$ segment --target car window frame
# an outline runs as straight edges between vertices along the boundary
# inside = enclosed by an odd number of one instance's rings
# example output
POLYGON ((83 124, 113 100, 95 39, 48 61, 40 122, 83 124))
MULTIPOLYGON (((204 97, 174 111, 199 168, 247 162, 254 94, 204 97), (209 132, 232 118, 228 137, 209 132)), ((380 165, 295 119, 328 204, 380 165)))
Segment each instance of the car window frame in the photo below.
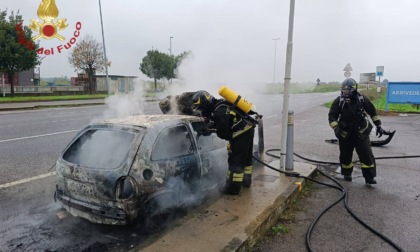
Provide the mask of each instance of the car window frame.
POLYGON ((150 152, 150 160, 153 162, 159 162, 161 161, 174 159, 190 155, 193 156, 197 153, 196 142, 193 138, 195 137, 193 133, 191 131, 190 125, 189 125, 185 123, 177 123, 179 124, 175 124, 169 125, 161 129, 159 133, 157 135, 154 142, 150 152), (163 133, 165 131, 171 128, 176 128, 181 126, 185 128, 187 133, 190 137, 186 137, 186 139, 189 139, 191 145, 190 147, 193 151, 185 154, 173 156, 162 158, 154 158, 154 156, 153 155, 159 140, 163 133))

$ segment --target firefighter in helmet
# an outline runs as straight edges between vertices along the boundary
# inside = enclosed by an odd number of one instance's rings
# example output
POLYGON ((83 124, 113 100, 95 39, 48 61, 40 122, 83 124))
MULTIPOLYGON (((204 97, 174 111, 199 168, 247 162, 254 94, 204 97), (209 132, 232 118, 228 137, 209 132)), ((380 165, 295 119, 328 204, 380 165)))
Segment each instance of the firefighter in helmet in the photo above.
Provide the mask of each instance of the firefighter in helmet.
POLYGON ((166 97, 159 102, 159 107, 164 114, 176 114, 191 115, 198 116, 201 114, 196 111, 193 110, 192 96, 197 92, 185 92, 181 94, 173 96, 170 95, 166 97))
POLYGON ((206 118, 209 122, 209 127, 215 130, 218 137, 229 141, 231 151, 228 158, 228 169, 226 183, 223 189, 223 193, 227 194, 236 195, 240 193, 242 185, 250 188, 252 179, 252 155, 254 132, 255 125, 250 121, 236 108, 224 99, 215 99, 212 95, 205 91, 197 91, 193 97, 193 105, 196 110, 200 111, 202 116, 206 118))
POLYGON ((369 135, 373 127, 367 117, 369 115, 376 127, 376 135, 380 137, 385 133, 381 126, 381 121, 374 106, 367 96, 360 94, 357 90, 357 83, 353 78, 348 78, 343 81, 341 91, 341 95, 334 100, 328 114, 329 123, 339 141, 339 147, 340 153, 339 158, 341 169, 341 173, 346 181, 352 181, 353 164, 352 159, 354 148, 359 157, 362 173, 365 180, 366 184, 376 184, 376 163, 372 152, 369 135))

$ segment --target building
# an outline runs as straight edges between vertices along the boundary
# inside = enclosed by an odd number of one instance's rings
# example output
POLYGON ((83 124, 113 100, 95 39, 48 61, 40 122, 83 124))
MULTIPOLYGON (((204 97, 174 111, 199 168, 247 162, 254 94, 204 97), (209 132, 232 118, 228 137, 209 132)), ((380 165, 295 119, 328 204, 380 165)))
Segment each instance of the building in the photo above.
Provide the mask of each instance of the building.
MULTIPOLYGON (((35 85, 36 83, 34 84, 34 78, 35 76, 34 69, 30 69, 30 70, 20 72, 15 74, 14 79, 14 86, 31 86, 35 85)), ((10 81, 7 73, 4 73, 4 84, 8 87, 11 83, 11 81, 10 81)), ((1 79, 3 75, 3 73, 0 72, 0 84, 3 84, 3 80, 1 79)))

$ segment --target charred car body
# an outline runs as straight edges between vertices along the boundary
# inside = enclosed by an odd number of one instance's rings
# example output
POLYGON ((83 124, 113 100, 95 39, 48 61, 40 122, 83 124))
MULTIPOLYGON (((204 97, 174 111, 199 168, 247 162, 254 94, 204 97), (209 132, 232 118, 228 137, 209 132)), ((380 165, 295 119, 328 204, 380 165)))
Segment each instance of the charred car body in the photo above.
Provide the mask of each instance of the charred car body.
POLYGON ((91 124, 80 131, 64 150, 56 164, 58 183, 54 197, 72 215, 81 217, 96 223, 122 225, 130 224, 138 220, 149 217, 160 210, 172 208, 184 204, 198 193, 223 186, 227 168, 227 142, 218 138, 215 134, 200 134, 206 132, 207 125, 202 118, 193 116, 175 115, 143 115, 110 120, 91 124))

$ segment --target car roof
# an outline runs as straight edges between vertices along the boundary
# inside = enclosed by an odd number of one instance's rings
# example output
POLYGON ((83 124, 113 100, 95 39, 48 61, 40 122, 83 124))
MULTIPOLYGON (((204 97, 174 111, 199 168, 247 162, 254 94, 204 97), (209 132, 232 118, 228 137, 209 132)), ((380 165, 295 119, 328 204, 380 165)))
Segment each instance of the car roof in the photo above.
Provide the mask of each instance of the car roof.
POLYGON ((159 124, 163 122, 178 121, 191 121, 189 122, 204 120, 201 118, 196 116, 180 115, 137 115, 133 116, 129 116, 121 118, 117 118, 105 120, 99 123, 112 124, 127 125, 145 127, 150 127, 159 124))

